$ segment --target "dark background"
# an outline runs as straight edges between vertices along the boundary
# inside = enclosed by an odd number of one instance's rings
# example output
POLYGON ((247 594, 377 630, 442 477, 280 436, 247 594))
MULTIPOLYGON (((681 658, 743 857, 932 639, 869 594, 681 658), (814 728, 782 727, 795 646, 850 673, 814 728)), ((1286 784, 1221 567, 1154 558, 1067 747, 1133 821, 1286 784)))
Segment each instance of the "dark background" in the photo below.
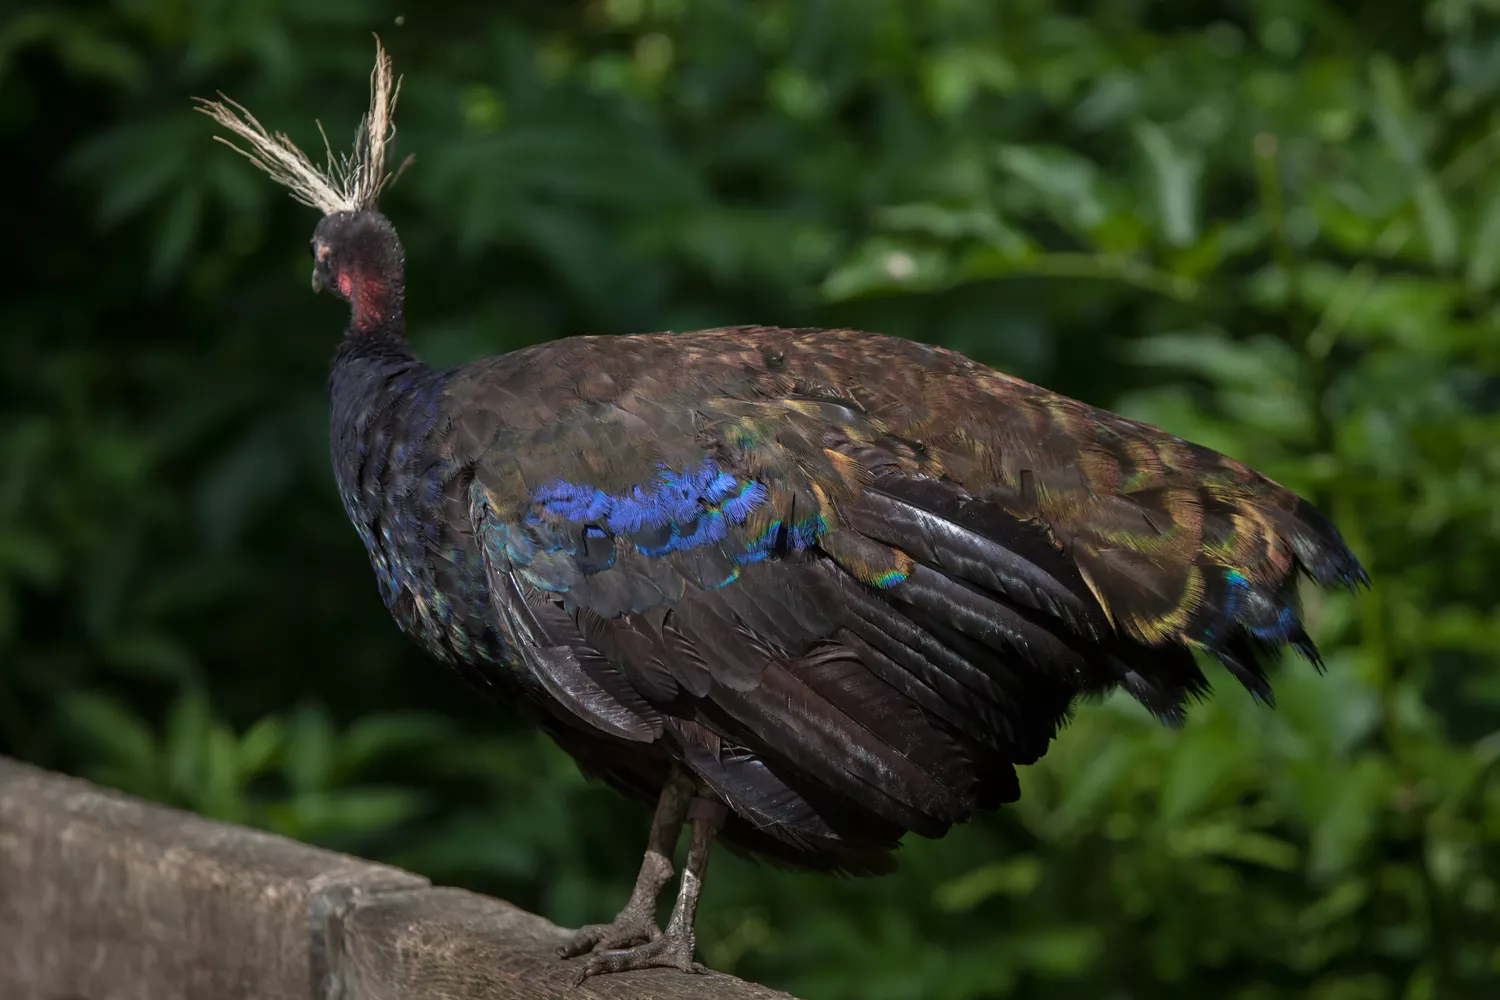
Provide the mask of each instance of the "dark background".
POLYGON ((1336 519, 1376 581, 1366 595, 1309 594, 1308 619, 1329 660, 1325 677, 1294 661, 1279 672, 1279 709, 1259 708, 1215 669, 1219 695, 1174 734, 1123 699, 1085 706, 1045 760, 1025 773, 1023 802, 933 842, 909 842, 896 877, 856 882, 768 871, 718 854, 699 926, 707 963, 815 998, 1182 998, 1398 1000, 1500 995, 1500 503, 1500 113, 1500 19, 1489 0, 1180 0, 625 0, 401 5, 380 0, 132 0, 83 5, 48 1, 10 6, 0 22, 0 130, 7 181, 0 205, 0 751, 197 811, 365 855, 508 898, 566 924, 609 917, 625 896, 645 838, 646 814, 585 781, 549 743, 484 706, 397 635, 330 482, 323 379, 346 315, 336 300, 310 295, 307 241, 316 219, 221 145, 187 98, 222 89, 313 150, 318 116, 342 146, 362 109, 377 29, 405 75, 397 149, 418 158, 384 203, 408 246, 411 339, 431 362, 461 361, 552 337, 750 322, 854 326, 929 340, 1228 451, 1314 498, 1336 519))

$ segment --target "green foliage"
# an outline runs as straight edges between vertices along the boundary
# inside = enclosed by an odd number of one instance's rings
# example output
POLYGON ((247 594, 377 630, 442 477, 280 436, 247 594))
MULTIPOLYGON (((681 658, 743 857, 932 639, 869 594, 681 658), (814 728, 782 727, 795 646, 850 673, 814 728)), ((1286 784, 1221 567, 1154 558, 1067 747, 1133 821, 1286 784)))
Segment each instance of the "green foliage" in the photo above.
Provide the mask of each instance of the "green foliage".
POLYGON ((598 0, 589 4, 429 5, 416 14, 376 0, 236 5, 189 1, 24 6, 0 24, 0 125, 12 171, 0 352, 0 750, 211 815, 354 851, 513 899, 567 924, 607 917, 623 898, 644 841, 644 813, 585 781, 557 751, 420 658, 388 622, 327 474, 323 373, 343 316, 305 291, 311 218, 215 143, 186 98, 222 88, 307 146, 357 120, 376 28, 406 75, 398 147, 418 159, 386 202, 409 247, 413 336, 432 361, 467 359, 555 336, 752 322, 848 325, 928 339, 1227 451, 1312 497, 1335 517, 1376 581, 1368 594, 1309 594, 1307 619, 1328 657, 1325 676, 1288 662, 1271 712, 1214 673, 1220 693, 1172 733, 1120 698, 1085 707, 1045 760, 1024 773, 1022 803, 932 842, 909 843, 898 876, 859 883, 767 871, 719 854, 699 934, 708 962, 815 998, 1198 997, 1412 1000, 1500 995, 1500 516, 1500 5, 1490 0, 1278 0, 1252 4, 940 0, 598 0))

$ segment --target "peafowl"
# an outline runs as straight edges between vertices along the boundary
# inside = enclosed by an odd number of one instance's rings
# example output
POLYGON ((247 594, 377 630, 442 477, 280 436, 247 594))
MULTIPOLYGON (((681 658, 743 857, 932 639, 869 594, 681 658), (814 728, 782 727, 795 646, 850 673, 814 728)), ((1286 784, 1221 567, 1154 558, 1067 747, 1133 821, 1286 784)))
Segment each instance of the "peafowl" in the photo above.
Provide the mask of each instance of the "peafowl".
POLYGON ((403 318, 404 251, 393 225, 378 209, 396 93, 388 57, 378 46, 371 105, 351 155, 320 170, 284 136, 268 134, 241 106, 210 100, 202 108, 250 145, 240 150, 323 216, 314 231, 312 285, 346 299, 352 313, 330 373, 332 462, 343 507, 368 552, 381 596, 400 629, 483 691, 540 725, 586 772, 656 807, 644 860, 629 900, 612 923, 581 928, 558 949, 563 957, 590 955, 577 976, 656 966, 695 970, 693 922, 713 838, 778 864, 858 874, 883 873, 906 832, 939 838, 953 824, 1018 798, 1016 767, 1040 759, 1077 698, 1121 687, 1168 724, 1208 688, 1193 651, 1211 654, 1257 697, 1268 700, 1267 655, 1286 645, 1319 661, 1296 611, 1296 579, 1354 587, 1368 578, 1333 526, 1306 501, 1235 460, 1152 427, 1056 394, 937 347, 858 331, 745 327, 631 336, 571 338, 452 368, 433 370, 409 349, 403 318), (655 916, 683 826, 691 831, 676 901, 664 931, 655 916))

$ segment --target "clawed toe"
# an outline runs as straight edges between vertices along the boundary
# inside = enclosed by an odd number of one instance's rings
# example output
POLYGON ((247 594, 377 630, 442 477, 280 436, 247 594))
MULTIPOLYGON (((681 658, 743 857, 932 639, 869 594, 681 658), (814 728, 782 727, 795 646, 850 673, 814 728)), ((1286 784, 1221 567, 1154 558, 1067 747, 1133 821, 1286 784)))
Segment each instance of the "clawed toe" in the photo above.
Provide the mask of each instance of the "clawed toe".
POLYGON ((655 940, 661 932, 654 922, 628 919, 618 919, 612 923, 586 925, 571 934, 556 950, 558 957, 566 959, 597 951, 602 952, 628 948, 655 940))
POLYGON ((574 985, 579 985, 591 976, 596 975, 653 968, 673 968, 690 973, 705 973, 707 969, 693 959, 694 943, 690 932, 684 935, 661 934, 641 944, 621 950, 596 950, 575 976, 574 985))

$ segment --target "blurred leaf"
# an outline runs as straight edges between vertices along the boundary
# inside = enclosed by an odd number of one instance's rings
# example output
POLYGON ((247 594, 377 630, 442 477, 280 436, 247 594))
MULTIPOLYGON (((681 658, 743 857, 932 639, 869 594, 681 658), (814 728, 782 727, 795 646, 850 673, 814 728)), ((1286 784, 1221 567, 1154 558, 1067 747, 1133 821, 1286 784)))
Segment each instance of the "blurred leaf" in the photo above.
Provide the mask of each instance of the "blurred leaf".
POLYGON ((356 721, 338 741, 338 754, 342 768, 352 770, 362 767, 387 754, 414 751, 439 744, 452 733, 452 726, 439 716, 412 712, 391 712, 363 717, 356 721))
POLYGON ((281 750, 285 742, 285 730, 279 719, 267 716, 258 721, 241 737, 237 751, 237 771, 247 777, 253 777, 266 769, 281 750))
POLYGON ((83 741, 99 748, 103 758, 116 774, 128 774, 136 790, 144 792, 151 788, 157 764, 156 742, 150 729, 140 717, 119 702, 105 695, 84 691, 77 691, 66 695, 60 707, 62 717, 83 741))
POLYGON ((1018 85, 1017 69, 1004 55, 992 49, 960 47, 934 54, 926 63, 924 85, 927 98, 936 114, 952 117, 965 111, 980 91, 988 90, 997 93, 1007 93, 1018 85))
POLYGON ((168 713, 164 735, 163 750, 167 782, 175 794, 188 799, 203 793, 206 778, 205 769, 209 764, 207 756, 211 722, 209 705, 204 694, 196 688, 190 688, 177 698, 168 713))
POLYGON ((1197 735, 1183 751, 1172 755, 1160 790, 1159 815, 1163 825, 1174 826, 1201 812, 1213 802, 1231 799, 1237 783, 1234 779, 1241 762, 1236 746, 1230 741, 1205 735, 1197 735))
POLYGON ((295 713, 288 728, 285 745, 283 767, 292 790, 300 795, 311 795, 327 787, 333 775, 336 736, 331 722, 323 710, 315 706, 304 704, 295 713))
POLYGON ((1074 152, 1056 147, 1011 145, 1001 147, 997 154, 999 164, 1014 178, 1032 191, 1050 215, 1063 225, 1085 234, 1105 223, 1107 211, 1099 192, 1098 172, 1096 166, 1074 152))
POLYGON ((957 912, 968 911, 995 895, 1026 896, 1035 890, 1042 877, 1042 868, 1034 857, 1022 857, 1007 861, 988 864, 941 885, 935 890, 934 899, 940 909, 957 912))
POLYGON ((176 276, 192 247, 197 241, 203 206, 202 192, 194 185, 177 188, 170 207, 162 220, 150 269, 151 280, 159 285, 176 276))
POLYGON ((943 240, 956 241, 972 236, 1001 252, 1019 256, 1029 253, 1031 248, 1028 240, 993 213, 977 209, 955 209, 932 203, 910 203, 881 209, 876 220, 887 230, 916 232, 943 240))
POLYGON ((1378 812, 1390 791, 1390 777, 1380 761, 1368 757, 1362 759, 1337 780, 1324 788, 1329 797, 1313 834, 1311 863, 1315 873, 1325 877, 1343 872, 1356 863, 1369 841, 1379 819, 1378 812))
POLYGON ((45 538, 0 529, 0 568, 14 572, 28 582, 40 586, 50 586, 58 579, 61 568, 61 560, 45 538))
POLYGON ((1451 267, 1457 259, 1459 250, 1458 226, 1453 213, 1435 178, 1427 175, 1417 181, 1414 191, 1414 196, 1424 233, 1435 265, 1442 268, 1451 267))
POLYGON ((1474 235, 1466 267, 1466 277, 1470 287, 1478 291, 1490 291, 1500 276, 1500 188, 1496 189, 1485 205, 1474 235))
POLYGON ((315 841, 351 832, 377 831, 413 818, 425 808, 424 796, 408 788, 348 787, 337 791, 317 792, 296 796, 272 811, 272 828, 294 836, 315 841))
POLYGON ((1159 334, 1137 341, 1132 350, 1133 357, 1140 363, 1174 368, 1200 375, 1222 385, 1264 390, 1267 385, 1290 385, 1297 379, 1300 366, 1299 361, 1284 341, 1262 336, 1248 342, 1238 342, 1228 339, 1221 330, 1204 329, 1188 333, 1159 334))
POLYGON ((202 771, 202 783, 193 804, 200 811, 209 816, 230 821, 244 822, 247 812, 244 801, 240 795, 241 781, 239 746, 234 735, 221 725, 213 725, 207 732, 203 750, 202 771))
POLYGON ((876 292, 888 292, 906 289, 936 288, 946 280, 948 269, 943 256, 938 252, 884 238, 877 238, 867 243, 828 276, 823 285, 823 293, 830 301, 838 301, 876 292))
POLYGON ((1197 206, 1198 192, 1204 165, 1201 154, 1184 148, 1170 137, 1162 127, 1154 123, 1142 122, 1135 126, 1135 135, 1145 154, 1152 170, 1157 207, 1164 237, 1172 245, 1182 247, 1193 243, 1198 235, 1197 206))
POLYGON ((1008 942, 1008 949, 1028 967, 1043 973, 1061 976, 1071 976, 1091 965, 1103 949, 1103 942, 1097 929, 1086 927, 1057 927, 1028 933, 1023 931, 1008 942))
POLYGON ((1071 774, 1061 800, 1051 817, 1051 823, 1058 833, 1066 833, 1083 824, 1107 798, 1135 761, 1139 750, 1129 743, 1122 743, 1088 762, 1071 774))
POLYGON ((1423 151, 1425 140, 1419 133, 1416 117, 1401 72, 1389 58, 1378 56, 1371 61, 1370 70, 1375 98, 1374 120, 1382 136, 1393 152, 1413 174, 1413 196, 1433 263, 1440 268, 1450 267, 1456 259, 1458 251, 1457 223, 1439 185, 1426 166, 1423 151))
POLYGON ((1213 855, 1284 871, 1296 870, 1300 862, 1299 852, 1293 844, 1255 831, 1240 829, 1224 822, 1196 826, 1172 833, 1169 838, 1169 843, 1175 852, 1188 856, 1213 855))

